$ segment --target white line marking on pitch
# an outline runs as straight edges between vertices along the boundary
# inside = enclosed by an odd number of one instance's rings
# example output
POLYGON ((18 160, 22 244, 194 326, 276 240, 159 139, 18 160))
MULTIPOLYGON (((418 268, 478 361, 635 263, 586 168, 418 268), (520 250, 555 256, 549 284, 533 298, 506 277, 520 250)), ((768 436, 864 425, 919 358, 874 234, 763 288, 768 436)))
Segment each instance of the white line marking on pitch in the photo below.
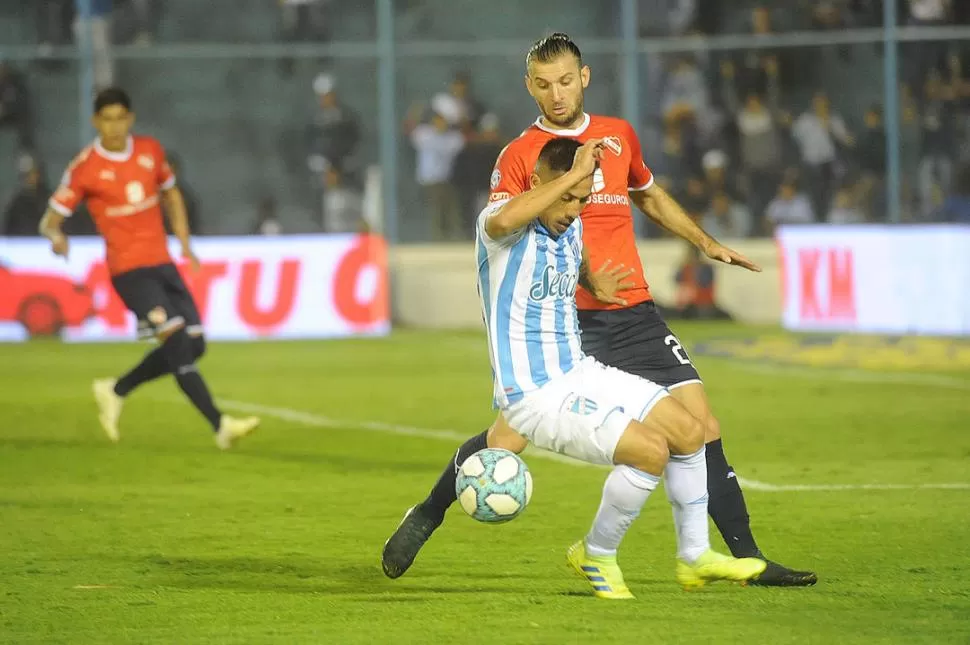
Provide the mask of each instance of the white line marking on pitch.
MULTIPOLYGON (((219 399, 218 404, 228 409, 271 417, 313 427, 352 430, 360 430, 459 442, 466 440, 470 435, 452 430, 435 430, 371 421, 343 421, 303 411, 234 400, 219 399)), ((771 493, 848 491, 865 490, 970 490, 970 483, 910 484, 836 484, 778 485, 739 477, 740 483, 748 490, 771 493)), ((528 452, 530 456, 582 467, 601 467, 554 453, 529 447, 528 452)))

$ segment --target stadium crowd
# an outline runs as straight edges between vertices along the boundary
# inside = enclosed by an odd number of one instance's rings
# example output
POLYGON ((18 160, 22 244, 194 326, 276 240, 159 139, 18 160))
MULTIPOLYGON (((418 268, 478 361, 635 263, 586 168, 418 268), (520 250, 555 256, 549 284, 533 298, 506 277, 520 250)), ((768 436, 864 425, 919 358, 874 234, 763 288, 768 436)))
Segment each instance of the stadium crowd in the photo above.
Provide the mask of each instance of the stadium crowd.
MULTIPOLYGON (((875 98, 862 105, 847 101, 827 70, 850 62, 862 53, 881 58, 881 42, 869 44, 678 52, 648 57, 643 67, 641 141, 656 176, 706 228, 719 237, 768 236, 778 224, 810 222, 848 223, 885 221, 887 147, 882 104, 875 98)), ((401 181, 414 184, 430 240, 471 239, 473 218, 484 202, 491 165, 504 144, 530 121, 529 112, 512 117, 489 104, 486 92, 476 92, 477 75, 457 66, 451 78, 440 78, 441 90, 412 105, 402 120, 401 147, 414 167, 401 181)), ((50 188, 31 91, 34 80, 65 63, 50 55, 57 46, 73 43, 81 28, 91 33, 96 86, 121 82, 110 50, 115 43, 151 47, 170 0, 92 0, 91 25, 79 25, 72 0, 33 1, 38 57, 28 65, 0 60, 0 136, 14 140, 15 159, 3 161, 7 182, 0 182, 4 235, 33 234, 28 213, 34 192, 50 188)), ((902 212, 906 221, 951 220, 970 161, 970 42, 904 42, 900 47, 900 143, 902 212)), ((361 145, 367 123, 360 106, 343 101, 342 88, 357 80, 345 77, 326 60, 315 60, 312 87, 315 104, 305 129, 294 138, 308 186, 308 217, 314 230, 341 232, 363 229, 365 167, 377 162, 372 150, 361 145)), ((882 0, 787 0, 781 3, 755 2, 745 9, 718 0, 639 0, 640 34, 644 39, 750 33, 752 38, 791 31, 827 31, 881 26, 882 0)), ((339 5, 331 0, 278 0, 277 38, 283 42, 329 42, 339 5)), ((970 25, 970 3, 948 0, 904 0, 899 3, 901 26, 970 25)), ((268 192, 252 199, 252 233, 287 233, 287 224, 276 213, 280 196, 268 192)), ((426 3, 414 0, 400 4, 401 19, 418 39, 429 20, 426 3)), ((193 205, 196 224, 204 232, 219 232, 219 226, 207 222, 203 203, 193 205)), ((293 83, 294 59, 280 59, 279 83, 293 83)))

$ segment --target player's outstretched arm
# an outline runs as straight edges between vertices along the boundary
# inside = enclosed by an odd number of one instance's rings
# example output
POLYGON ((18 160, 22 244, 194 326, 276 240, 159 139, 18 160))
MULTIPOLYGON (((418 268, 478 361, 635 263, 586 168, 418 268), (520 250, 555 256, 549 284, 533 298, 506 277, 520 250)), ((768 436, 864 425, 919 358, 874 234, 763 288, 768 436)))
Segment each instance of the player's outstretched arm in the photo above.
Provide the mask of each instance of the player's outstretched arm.
POLYGON ((584 247, 582 254, 582 259, 579 271, 579 283, 598 300, 605 303, 625 306, 629 303, 617 294, 633 287, 635 283, 627 279, 634 273, 634 269, 628 269, 622 264, 612 267, 612 260, 606 260, 600 268, 594 272, 590 267, 588 253, 584 247))
POLYGON ((572 167, 569 171, 553 180, 539 184, 513 198, 500 209, 488 218, 485 223, 485 230, 489 237, 496 240, 506 237, 526 226, 579 183, 594 173, 596 164, 602 153, 602 139, 593 139, 582 145, 577 151, 572 167))
POLYGON ((62 229, 63 222, 65 218, 62 214, 49 207, 42 218, 39 227, 40 234, 51 242, 53 254, 66 258, 69 252, 69 241, 62 229))
POLYGON ((163 191, 163 203, 174 234, 180 242, 182 251, 182 257, 189 261, 193 270, 199 270, 199 262, 191 247, 190 232, 187 213, 183 196, 177 185, 163 191))
POLYGON ((704 231, 663 188, 655 183, 645 190, 630 192, 633 203, 652 220, 667 230, 697 247, 706 254, 709 258, 729 264, 734 264, 752 271, 760 272, 762 268, 741 254, 722 245, 704 231))

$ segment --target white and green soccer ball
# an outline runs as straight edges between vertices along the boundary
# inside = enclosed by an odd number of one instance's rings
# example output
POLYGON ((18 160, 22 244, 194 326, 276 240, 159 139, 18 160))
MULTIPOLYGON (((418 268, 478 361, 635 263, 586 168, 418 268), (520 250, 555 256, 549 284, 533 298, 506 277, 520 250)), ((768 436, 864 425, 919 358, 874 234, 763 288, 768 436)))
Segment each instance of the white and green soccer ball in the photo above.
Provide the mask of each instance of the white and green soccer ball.
POLYGON ((513 519, 523 512, 531 499, 533 485, 531 473, 522 459, 514 453, 503 449, 491 449, 487 448, 468 457, 459 468, 456 481, 456 491, 460 505, 468 515, 479 521, 489 523, 501 523, 513 519))

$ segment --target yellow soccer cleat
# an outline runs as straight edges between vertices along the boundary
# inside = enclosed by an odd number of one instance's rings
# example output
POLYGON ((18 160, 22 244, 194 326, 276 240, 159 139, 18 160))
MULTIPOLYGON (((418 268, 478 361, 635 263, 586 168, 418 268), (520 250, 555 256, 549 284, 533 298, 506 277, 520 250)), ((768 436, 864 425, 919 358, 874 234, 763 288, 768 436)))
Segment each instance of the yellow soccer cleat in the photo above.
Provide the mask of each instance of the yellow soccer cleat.
POLYGON ((700 588, 708 582, 723 580, 738 582, 745 582, 757 577, 766 569, 765 561, 755 558, 735 558, 721 554, 709 549, 696 560, 693 564, 689 564, 682 560, 677 561, 676 576, 677 580, 685 590, 700 588))
POLYGON ((569 547, 567 554, 567 561, 574 570, 586 579, 592 587, 594 595, 599 598, 615 600, 630 599, 635 598, 626 585, 615 556, 592 556, 587 554, 584 539, 569 547))

